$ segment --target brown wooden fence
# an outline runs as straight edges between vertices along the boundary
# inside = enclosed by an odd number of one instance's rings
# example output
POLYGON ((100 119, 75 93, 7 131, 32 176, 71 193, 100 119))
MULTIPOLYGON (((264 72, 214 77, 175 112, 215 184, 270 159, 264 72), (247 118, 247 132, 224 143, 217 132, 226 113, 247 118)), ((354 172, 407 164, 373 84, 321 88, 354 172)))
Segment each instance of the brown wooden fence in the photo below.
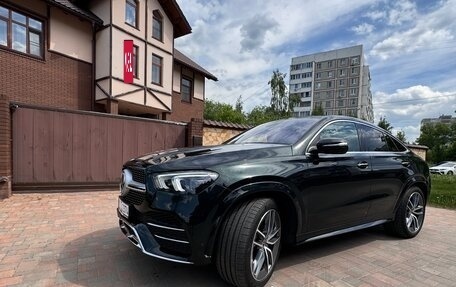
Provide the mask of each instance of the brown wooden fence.
POLYGON ((65 111, 26 107, 20 107, 12 113, 13 157, 13 189, 18 190, 24 189, 49 188, 84 186, 100 186, 118 184, 120 177, 122 164, 127 160, 140 155, 158 150, 177 147, 184 147, 186 143, 186 124, 143 119, 88 112, 65 111))

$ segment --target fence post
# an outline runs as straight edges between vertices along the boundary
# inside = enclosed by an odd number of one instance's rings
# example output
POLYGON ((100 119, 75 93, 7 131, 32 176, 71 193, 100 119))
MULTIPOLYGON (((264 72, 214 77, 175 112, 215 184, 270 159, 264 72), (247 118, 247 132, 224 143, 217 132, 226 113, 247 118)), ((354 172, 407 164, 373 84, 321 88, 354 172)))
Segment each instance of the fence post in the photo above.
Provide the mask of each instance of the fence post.
POLYGON ((4 95, 0 95, 0 199, 10 197, 12 188, 11 187, 12 171, 11 150, 12 152, 11 143, 11 119, 10 114, 9 99, 4 95))
POLYGON ((202 145, 203 133, 203 120, 201 119, 196 118, 192 118, 190 122, 188 123, 187 142, 187 146, 190 147, 196 146, 200 146, 202 145))

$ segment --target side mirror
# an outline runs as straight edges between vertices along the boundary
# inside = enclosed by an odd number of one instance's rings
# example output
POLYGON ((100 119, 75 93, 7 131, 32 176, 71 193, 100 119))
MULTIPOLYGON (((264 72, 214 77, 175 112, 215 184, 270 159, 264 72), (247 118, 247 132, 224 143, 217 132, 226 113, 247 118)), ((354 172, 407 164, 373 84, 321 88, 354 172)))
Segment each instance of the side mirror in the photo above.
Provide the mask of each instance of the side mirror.
MULTIPOLYGON (((345 154, 348 150, 348 144, 345 140, 341 139, 333 138, 328 138, 324 139, 321 139, 317 144, 316 149, 318 153, 331 154, 345 154)), ((308 151, 312 153, 311 148, 310 150, 308 151)))

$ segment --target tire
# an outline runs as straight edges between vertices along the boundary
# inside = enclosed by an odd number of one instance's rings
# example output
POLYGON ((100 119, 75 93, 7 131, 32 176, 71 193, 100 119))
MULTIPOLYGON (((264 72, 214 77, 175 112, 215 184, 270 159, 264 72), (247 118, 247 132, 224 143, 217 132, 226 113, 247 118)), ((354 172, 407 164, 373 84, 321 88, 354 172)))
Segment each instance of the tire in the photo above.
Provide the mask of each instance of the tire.
POLYGON ((448 171, 447 175, 453 175, 453 171, 448 171))
POLYGON ((271 199, 266 198, 264 199, 256 199, 242 204, 235 208, 222 224, 216 251, 216 266, 220 276, 227 282, 238 287, 264 286, 270 278, 272 274, 280 252, 281 240, 281 223, 280 216, 276 203, 271 199))
POLYGON ((420 231, 423 225, 425 214, 426 201, 423 192, 420 188, 416 187, 411 187, 406 191, 404 195, 401 199, 398 207, 396 212, 394 221, 386 223, 385 227, 388 232, 396 236, 403 238, 412 238, 416 236, 420 231))

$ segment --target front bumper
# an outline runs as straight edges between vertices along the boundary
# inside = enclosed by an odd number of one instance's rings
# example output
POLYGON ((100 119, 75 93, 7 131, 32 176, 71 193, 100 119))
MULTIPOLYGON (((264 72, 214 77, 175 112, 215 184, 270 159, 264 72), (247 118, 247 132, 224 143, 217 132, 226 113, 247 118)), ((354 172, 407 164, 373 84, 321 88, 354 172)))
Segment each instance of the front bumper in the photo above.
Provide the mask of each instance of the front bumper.
MULTIPOLYGON (((121 216, 118 211, 119 221, 119 226, 121 230, 128 239, 137 247, 144 253, 150 256, 161 259, 174 262, 188 264, 194 264, 189 259, 184 257, 175 255, 162 251, 162 246, 156 239, 162 240, 169 241, 173 243, 182 244, 191 244, 187 241, 174 239, 154 234, 153 235, 148 226, 148 225, 152 226, 152 223, 144 224, 145 223, 140 223, 133 225, 121 216)), ((162 227, 165 229, 167 227, 162 227)))

